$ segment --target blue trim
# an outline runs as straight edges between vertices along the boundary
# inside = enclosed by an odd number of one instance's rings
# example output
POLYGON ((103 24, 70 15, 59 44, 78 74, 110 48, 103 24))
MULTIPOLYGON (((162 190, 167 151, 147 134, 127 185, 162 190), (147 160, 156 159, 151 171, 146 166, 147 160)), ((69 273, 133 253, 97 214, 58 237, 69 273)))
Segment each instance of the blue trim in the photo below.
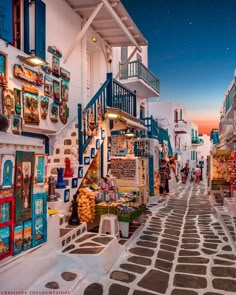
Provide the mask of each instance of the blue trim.
POLYGON ((45 60, 46 56, 46 7, 45 3, 41 0, 35 0, 35 55, 39 57, 44 60, 45 60))
POLYGON ((84 143, 82 148, 83 152, 84 152, 92 140, 93 138, 93 136, 89 136, 85 142, 84 143))
POLYGON ((20 134, 23 136, 31 137, 32 138, 36 138, 43 139, 44 141, 45 149, 45 153, 48 154, 49 154, 49 139, 46 135, 37 133, 25 132, 24 131, 20 134))
POLYGON ((30 31, 29 14, 29 0, 24 0, 24 51, 25 53, 30 54, 30 31))
POLYGON ((113 88, 112 77, 112 73, 107 73, 107 81, 109 82, 107 86, 107 106, 112 107, 113 103, 113 88))

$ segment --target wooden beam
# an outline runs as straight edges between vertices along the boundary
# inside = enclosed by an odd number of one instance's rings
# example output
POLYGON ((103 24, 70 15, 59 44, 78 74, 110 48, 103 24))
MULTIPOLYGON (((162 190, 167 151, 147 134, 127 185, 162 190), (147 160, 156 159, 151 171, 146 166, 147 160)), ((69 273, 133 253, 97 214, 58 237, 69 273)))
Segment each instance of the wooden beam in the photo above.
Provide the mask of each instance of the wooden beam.
POLYGON ((104 3, 102 2, 100 2, 93 11, 92 13, 85 24, 81 30, 78 34, 74 41, 69 48, 64 56, 64 63, 66 63, 68 59, 78 43, 84 35, 85 33, 88 29, 91 24, 96 16, 104 5, 104 3))
POLYGON ((111 14, 116 22, 118 23, 122 30, 126 35, 132 43, 132 44, 136 46, 141 53, 142 49, 141 48, 135 39, 129 31, 121 19, 112 7, 108 1, 109 0, 102 0, 102 1, 105 5, 107 9, 111 14))

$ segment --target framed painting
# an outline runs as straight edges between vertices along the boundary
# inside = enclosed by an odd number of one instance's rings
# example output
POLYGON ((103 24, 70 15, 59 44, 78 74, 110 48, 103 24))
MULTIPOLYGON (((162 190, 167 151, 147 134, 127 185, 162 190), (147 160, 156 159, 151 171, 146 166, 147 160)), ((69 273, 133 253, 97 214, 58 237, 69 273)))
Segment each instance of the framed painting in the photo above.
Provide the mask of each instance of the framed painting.
POLYGON ((79 179, 83 178, 83 166, 80 166, 78 169, 78 178, 81 178, 79 179))
POLYGON ((65 190, 64 191, 64 203, 69 202, 70 196, 70 191, 71 190, 67 189, 65 190))
POLYGON ((15 112, 17 115, 21 115, 21 90, 16 88, 15 87, 13 91, 14 93, 14 98, 15 108, 15 112))
POLYGON ((11 117, 11 115, 15 113, 15 107, 14 92, 10 89, 8 89, 4 88, 2 92, 2 109, 3 115, 4 115, 9 118, 11 117))
POLYGON ((8 69, 7 58, 7 54, 1 51, 0 52, 0 86, 4 88, 7 87, 8 79, 8 69))
POLYGON ((91 158, 94 158, 95 157, 96 149, 95 148, 91 148, 91 158))
POLYGON ((50 120, 55 123, 59 122, 58 121, 59 110, 59 106, 57 104, 53 103, 52 102, 50 109, 50 120))
POLYGON ((0 198, 0 260, 1 260, 13 254, 13 238, 14 224, 14 220, 15 204, 14 197, 7 197, 3 198, 0 198))
POLYGON ((16 223, 32 218, 32 198, 34 179, 34 170, 35 156, 34 152, 16 151, 15 177, 15 189, 16 211, 16 223))
POLYGON ((41 119, 45 120, 47 119, 49 104, 49 98, 46 96, 41 96, 40 105, 40 111, 41 119))
POLYGON ((14 185, 15 159, 15 155, 5 154, 4 155, 0 155, 0 195, 6 195, 13 194, 14 185))
POLYGON ((53 80, 53 97, 54 103, 58 104, 59 106, 60 102, 60 82, 55 80, 53 80))
POLYGON ((67 81, 63 80, 61 80, 61 100, 67 102, 68 102, 69 98, 69 83, 67 81))
POLYGON ((69 109, 65 101, 61 101, 60 105, 59 106, 59 117, 61 121, 63 124, 67 124, 67 122, 69 115, 69 109))
POLYGON ((78 184, 78 178, 73 178, 72 181, 72 188, 77 188, 78 184))
POLYGON ((32 246, 32 220, 30 219, 31 220, 27 220, 23 222, 23 250, 26 250, 31 248, 32 246))
POLYGON ((50 77, 46 75, 45 74, 44 81, 44 95, 47 96, 51 98, 53 97, 53 79, 50 77))
POLYGON ((14 247, 14 252, 13 254, 15 255, 20 253, 23 249, 23 223, 18 223, 20 224, 15 225, 14 230, 14 243, 13 241, 14 247))
POLYGON ((38 193, 33 195, 33 209, 32 230, 32 246, 34 247, 47 241, 47 197, 46 193, 38 193))
POLYGON ((35 184, 38 185, 44 185, 45 181, 46 167, 47 160, 47 156, 43 154, 36 154, 35 157, 35 173, 34 171, 35 179, 35 184))
POLYGON ((105 130, 101 130, 101 138, 102 140, 105 139, 105 130))
POLYGON ((17 64, 15 64, 13 69, 13 73, 15 77, 16 78, 25 81, 34 85, 41 86, 43 85, 43 73, 39 71, 35 71, 28 68, 23 65, 17 64))
POLYGON ((96 142, 96 149, 99 149, 100 147, 100 139, 97 139, 96 142))
POLYGON ((39 125, 39 110, 38 95, 38 91, 32 92, 31 93, 30 88, 28 91, 24 91, 23 94, 23 103, 24 119, 25 123, 31 125, 39 125))
POLYGON ((57 77, 60 77, 60 59, 57 57, 53 55, 52 58, 52 74, 57 77))
POLYGON ((70 80, 70 72, 65 69, 61 67, 60 70, 60 72, 61 78, 69 82, 70 80))
POLYGON ((56 56, 59 58, 63 57, 62 56, 62 54, 61 50, 60 50, 55 46, 48 46, 47 51, 56 56))
POLYGON ((84 163, 85 165, 89 165, 90 163, 90 157, 84 157, 84 163))
POLYGON ((22 118, 18 115, 13 115, 12 118, 12 122, 11 126, 12 132, 13 134, 20 135, 22 130, 22 118))

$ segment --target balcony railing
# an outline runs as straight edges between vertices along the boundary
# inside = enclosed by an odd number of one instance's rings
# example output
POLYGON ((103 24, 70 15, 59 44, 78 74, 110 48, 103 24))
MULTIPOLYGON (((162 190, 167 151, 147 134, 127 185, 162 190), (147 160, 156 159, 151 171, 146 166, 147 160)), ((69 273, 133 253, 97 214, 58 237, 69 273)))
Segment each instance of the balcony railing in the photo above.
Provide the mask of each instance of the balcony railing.
POLYGON ((174 128, 176 133, 187 133, 187 122, 183 120, 179 120, 179 121, 175 123, 175 127, 174 128))
MULTIPOLYGON (((158 78, 145 66, 138 60, 134 61, 132 61, 129 63, 128 64, 122 72, 120 76, 120 80, 123 80, 131 78, 140 78, 142 79, 153 88, 158 92, 160 92, 160 83, 158 78)), ((120 69, 122 66, 122 64, 120 64, 120 69)))
POLYGON ((204 143, 204 140, 198 137, 193 137, 191 142, 193 143, 191 144, 195 144, 199 145, 204 143))

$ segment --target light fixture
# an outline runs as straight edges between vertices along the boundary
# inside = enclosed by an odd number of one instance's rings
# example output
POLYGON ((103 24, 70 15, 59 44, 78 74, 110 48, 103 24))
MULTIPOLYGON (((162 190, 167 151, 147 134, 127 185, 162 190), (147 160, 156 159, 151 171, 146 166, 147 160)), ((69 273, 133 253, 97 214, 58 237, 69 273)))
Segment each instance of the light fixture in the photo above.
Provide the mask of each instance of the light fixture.
POLYGON ((118 114, 110 113, 109 112, 106 116, 108 117, 106 118, 112 119, 116 119, 120 116, 118 114))
POLYGON ((132 129, 127 129, 125 135, 127 137, 136 137, 136 134, 134 130, 132 129))
POLYGON ((94 36, 91 38, 94 43, 98 42, 97 41, 97 38, 94 36))
POLYGON ((47 62, 44 60, 36 56, 32 55, 33 56, 29 56, 27 57, 18 55, 17 58, 22 62, 28 65, 33 67, 47 65, 47 62))

